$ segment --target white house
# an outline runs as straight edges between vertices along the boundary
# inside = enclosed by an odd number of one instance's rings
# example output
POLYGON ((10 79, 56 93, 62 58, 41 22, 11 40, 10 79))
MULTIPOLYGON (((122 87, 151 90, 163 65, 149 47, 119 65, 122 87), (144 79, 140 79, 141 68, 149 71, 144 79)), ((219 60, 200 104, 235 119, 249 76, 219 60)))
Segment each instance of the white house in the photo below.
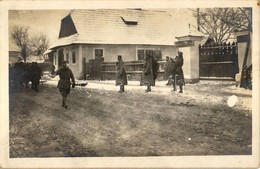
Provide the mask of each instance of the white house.
POLYGON ((57 69, 63 59, 69 61, 69 66, 72 70, 77 78, 82 78, 90 68, 88 68, 90 60, 102 60, 105 62, 115 62, 117 58, 117 55, 122 55, 124 62, 143 60, 145 56, 148 52, 153 52, 155 57, 161 59, 165 59, 166 56, 175 56, 177 52, 174 46, 173 28, 174 24, 171 15, 164 11, 143 10, 137 9, 89 9, 85 10, 73 10, 61 20, 61 23, 58 40, 50 48, 53 52, 53 62, 57 69))

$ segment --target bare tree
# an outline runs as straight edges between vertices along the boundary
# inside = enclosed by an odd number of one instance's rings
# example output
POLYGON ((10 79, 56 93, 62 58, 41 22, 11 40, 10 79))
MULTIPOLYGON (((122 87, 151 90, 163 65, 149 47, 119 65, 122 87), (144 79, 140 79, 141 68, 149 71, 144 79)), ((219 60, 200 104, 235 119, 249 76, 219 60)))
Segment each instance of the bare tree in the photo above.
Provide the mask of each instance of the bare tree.
POLYGON ((49 46, 49 40, 45 34, 41 33, 32 36, 29 32, 29 27, 16 25, 12 27, 11 32, 11 37, 13 41, 18 47, 20 49, 21 55, 24 61, 25 62, 26 62, 26 58, 31 54, 33 54, 37 56, 41 56, 47 50, 49 46))
POLYGON ((225 43, 229 38, 234 36, 235 31, 243 30, 247 30, 251 28, 252 21, 252 12, 250 12, 250 8, 208 8, 204 9, 198 9, 194 12, 194 16, 197 18, 198 30, 204 34, 209 36, 210 38, 214 40, 214 42, 219 44, 221 43, 225 43))
POLYGON ((49 45, 49 40, 46 35, 41 33, 41 34, 33 36, 30 41, 31 41, 30 45, 32 50, 35 55, 39 56, 41 55, 48 49, 49 45))
POLYGON ((29 45, 29 35, 28 33, 29 27, 21 26, 16 26, 18 25, 14 26, 13 25, 11 32, 11 37, 14 43, 19 47, 21 53, 22 59, 23 57, 24 62, 26 62, 27 55, 28 57, 30 52, 29 45))
POLYGON ((248 23, 247 30, 252 31, 252 8, 248 8, 244 7, 245 8, 238 8, 242 13, 243 17, 247 20, 248 23))

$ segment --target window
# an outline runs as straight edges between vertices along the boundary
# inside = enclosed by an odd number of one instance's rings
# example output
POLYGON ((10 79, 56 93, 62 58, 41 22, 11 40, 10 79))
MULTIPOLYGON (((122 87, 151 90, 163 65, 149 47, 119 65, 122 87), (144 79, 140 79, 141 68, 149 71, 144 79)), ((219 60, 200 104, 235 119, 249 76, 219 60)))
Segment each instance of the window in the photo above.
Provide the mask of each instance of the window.
POLYGON ((66 53, 66 60, 69 65, 69 50, 67 48, 66 53))
POLYGON ((138 23, 138 21, 137 20, 133 18, 121 17, 125 24, 128 25, 137 25, 138 23))
POLYGON ((76 54, 75 49, 72 49, 72 63, 75 64, 76 62, 76 54))
POLYGON ((103 55, 103 49, 94 49, 94 53, 95 59, 102 59, 103 55))
POLYGON ((145 60, 145 50, 137 50, 138 56, 138 60, 145 60))
POLYGON ((148 55, 153 56, 153 50, 145 50, 146 56, 148 55))
POLYGON ((156 60, 162 60, 162 55, 161 50, 154 50, 153 54, 154 52, 154 55, 153 55, 156 60))
POLYGON ((137 25, 138 23, 138 17, 139 19, 138 13, 135 12, 137 11, 128 11, 128 12, 122 15, 121 18, 126 25, 137 25))
POLYGON ((160 50, 146 49, 138 49, 137 52, 137 59, 140 60, 145 60, 146 56, 148 55, 152 55, 156 60, 160 60, 162 59, 162 55, 160 50))

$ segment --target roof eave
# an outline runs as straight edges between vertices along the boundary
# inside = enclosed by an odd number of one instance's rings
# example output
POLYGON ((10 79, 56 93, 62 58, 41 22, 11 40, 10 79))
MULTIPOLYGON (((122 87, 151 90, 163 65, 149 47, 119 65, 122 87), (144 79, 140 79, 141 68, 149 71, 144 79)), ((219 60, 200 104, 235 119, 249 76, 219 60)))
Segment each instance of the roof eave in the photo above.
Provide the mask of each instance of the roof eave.
POLYGON ((173 46, 173 47, 176 45, 172 44, 156 44, 140 43, 113 43, 99 42, 101 43, 97 42, 73 42, 71 43, 59 45, 49 48, 49 50, 54 50, 60 47, 63 47, 71 45, 82 45, 80 44, 85 45, 142 45, 157 46, 173 46))

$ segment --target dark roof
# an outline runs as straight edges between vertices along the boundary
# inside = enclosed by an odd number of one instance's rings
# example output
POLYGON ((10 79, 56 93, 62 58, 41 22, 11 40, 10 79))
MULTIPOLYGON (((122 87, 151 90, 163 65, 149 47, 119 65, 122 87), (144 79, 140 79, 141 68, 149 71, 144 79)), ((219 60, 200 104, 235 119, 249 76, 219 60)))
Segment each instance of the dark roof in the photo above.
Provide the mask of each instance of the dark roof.
MULTIPOLYGON (((172 28, 174 24, 171 15, 164 11, 141 10, 125 9, 93 9, 89 10, 72 10, 69 15, 62 19, 69 18, 67 23, 71 24, 72 23, 74 24, 77 32, 65 37, 60 37, 57 41, 51 48, 54 48, 60 46, 72 44, 140 44, 163 45, 174 45, 173 30, 172 28), (69 20, 73 20, 71 23, 69 20)), ((64 33, 64 23, 61 23, 61 29, 64 33)), ((67 27, 73 27, 72 25, 67 27)))

